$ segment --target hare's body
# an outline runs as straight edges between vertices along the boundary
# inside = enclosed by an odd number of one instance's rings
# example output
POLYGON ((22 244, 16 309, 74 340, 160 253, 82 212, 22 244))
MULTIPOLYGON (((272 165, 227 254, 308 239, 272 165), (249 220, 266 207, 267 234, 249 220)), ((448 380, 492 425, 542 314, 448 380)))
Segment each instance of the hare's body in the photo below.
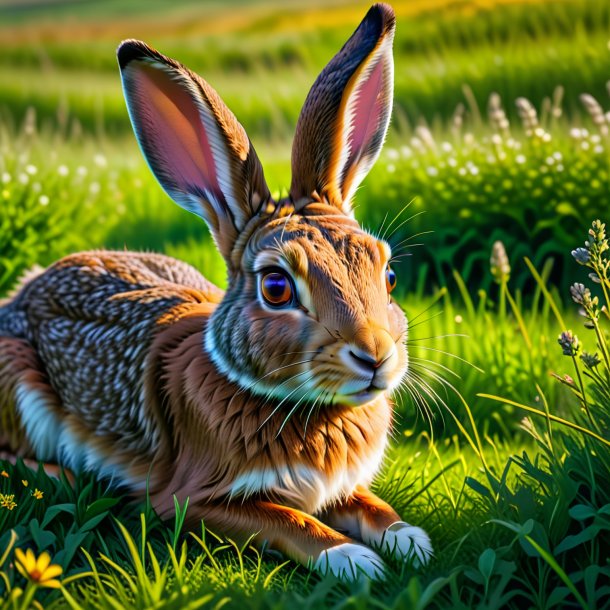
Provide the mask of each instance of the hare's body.
POLYGON ((192 524, 203 518, 214 530, 242 539, 255 535, 300 561, 344 576, 381 575, 382 559, 356 540, 424 563, 432 552, 426 533, 401 521, 393 509, 366 490, 381 463, 391 422, 389 395, 407 373, 406 317, 389 295, 396 284, 389 245, 359 228, 350 207, 353 194, 379 154, 390 118, 393 68, 391 50, 395 19, 389 6, 375 5, 343 48, 320 75, 309 94, 298 122, 292 157, 292 184, 288 198, 274 201, 264 179, 262 167, 244 130, 206 81, 137 40, 122 43, 118 55, 128 108, 141 148, 160 183, 176 202, 205 219, 228 267, 228 286, 225 294, 188 265, 161 255, 103 251, 75 254, 26 279, 14 296, 0 305, 0 442, 17 454, 57 462, 76 471, 89 470, 123 485, 140 497, 149 489, 153 505, 163 517, 174 511, 173 495, 189 503, 187 518, 192 524))
POLYGON ((143 492, 149 478, 149 491, 163 515, 173 509, 172 493, 194 504, 265 495, 285 505, 315 514, 339 498, 347 498, 358 485, 368 485, 381 460, 390 419, 390 409, 385 396, 363 408, 367 415, 339 405, 310 420, 307 431, 301 418, 290 419, 282 431, 280 443, 275 438, 287 412, 279 411, 264 425, 277 403, 244 391, 219 374, 203 348, 206 323, 224 293, 186 264, 162 255, 101 251, 76 254, 63 259, 27 284, 0 312, 4 327, 18 330, 13 337, 0 334, 0 411, 17 424, 4 429, 23 430, 28 443, 20 443, 25 456, 61 463, 75 471, 92 470, 129 486, 135 492, 143 492))

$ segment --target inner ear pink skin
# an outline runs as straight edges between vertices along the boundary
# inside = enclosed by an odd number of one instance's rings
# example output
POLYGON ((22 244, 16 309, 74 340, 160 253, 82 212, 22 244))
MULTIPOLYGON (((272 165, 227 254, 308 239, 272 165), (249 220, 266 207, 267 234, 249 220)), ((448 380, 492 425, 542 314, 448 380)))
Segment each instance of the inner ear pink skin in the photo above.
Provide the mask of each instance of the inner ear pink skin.
POLYGON ((132 90, 135 94, 131 96, 135 116, 146 155, 154 170, 170 189, 177 189, 183 192, 192 192, 194 186, 213 195, 218 199, 222 197, 208 135, 204 128, 199 110, 192 98, 182 85, 174 82, 170 76, 162 70, 145 64, 140 63, 132 68, 132 90))
POLYGON ((384 61, 380 58, 367 78, 358 88, 357 97, 352 120, 353 128, 350 140, 351 148, 350 157, 346 167, 349 168, 361 158, 379 128, 384 106, 384 102, 382 94, 384 61))

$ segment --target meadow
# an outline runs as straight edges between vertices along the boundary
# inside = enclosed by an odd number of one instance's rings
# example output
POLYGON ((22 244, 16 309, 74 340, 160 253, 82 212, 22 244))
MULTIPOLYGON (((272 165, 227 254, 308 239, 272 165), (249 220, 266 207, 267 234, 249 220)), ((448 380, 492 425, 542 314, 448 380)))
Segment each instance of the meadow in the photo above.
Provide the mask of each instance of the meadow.
MULTIPOLYGON (((161 523, 149 505, 136 505, 101 482, 82 475, 72 484, 19 464, 0 463, 0 608, 103 608, 610 608, 610 444, 609 249, 604 227, 592 221, 610 221, 610 105, 609 100, 610 4, 599 1, 470 1, 394 2, 397 14, 395 114, 384 153, 356 196, 356 215, 371 232, 389 231, 397 253, 398 299, 410 319, 411 383, 396 399, 396 436, 374 489, 407 520, 429 531, 437 554, 423 570, 393 562, 387 582, 350 584, 312 574, 272 552, 239 546, 204 529, 186 532, 181 523, 189 505, 177 507, 175 522, 161 523), (56 569, 35 573, 46 553, 56 569)), ((0 297, 8 294, 22 272, 77 250, 104 247, 162 251, 193 264, 220 287, 226 284, 224 267, 203 224, 171 202, 156 183, 137 148, 124 107, 113 51, 121 38, 140 37, 201 73, 219 92, 253 139, 272 189, 277 195, 288 187, 290 139, 306 90, 363 15, 367 5, 347 0, 263 4, 245 0, 229 4, 124 0, 24 3, 0 0, 0 297)))

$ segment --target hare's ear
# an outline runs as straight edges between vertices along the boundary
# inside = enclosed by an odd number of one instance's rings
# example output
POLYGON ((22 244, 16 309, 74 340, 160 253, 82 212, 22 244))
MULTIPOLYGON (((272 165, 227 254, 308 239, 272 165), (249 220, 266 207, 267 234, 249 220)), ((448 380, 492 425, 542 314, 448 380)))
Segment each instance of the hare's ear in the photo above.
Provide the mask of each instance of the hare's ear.
POLYGON ((317 196, 351 215, 351 200, 357 187, 368 172, 379 155, 388 127, 392 107, 393 87, 393 69, 392 46, 395 24, 395 17, 392 8, 384 4, 376 4, 369 11, 353 35, 320 74, 309 93, 298 121, 292 153, 292 177, 291 196, 295 202, 317 196))
POLYGON ((248 221, 270 197, 259 160, 243 128, 211 87, 202 79, 177 62, 166 57, 139 41, 129 40, 119 45, 118 54, 124 92, 131 121, 142 151, 153 172, 166 192, 181 206, 202 217, 207 221, 221 254, 230 262, 231 251, 238 236, 248 221))

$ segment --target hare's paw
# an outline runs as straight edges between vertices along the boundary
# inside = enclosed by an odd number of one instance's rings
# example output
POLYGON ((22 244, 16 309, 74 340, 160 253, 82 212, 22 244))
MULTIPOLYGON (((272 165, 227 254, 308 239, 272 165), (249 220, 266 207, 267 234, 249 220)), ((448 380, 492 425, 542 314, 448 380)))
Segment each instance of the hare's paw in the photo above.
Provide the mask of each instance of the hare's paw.
POLYGON ((418 567, 428 563, 433 554, 433 551, 430 539, 426 532, 420 527, 414 526, 402 521, 398 521, 389 526, 376 540, 372 541, 379 549, 383 554, 394 555, 406 561, 413 561, 413 566, 418 567))
POLYGON ((358 580, 364 576, 373 579, 384 579, 384 562, 374 551, 360 544, 344 543, 323 551, 315 562, 314 568, 323 574, 331 573, 336 576, 351 581, 358 580))

